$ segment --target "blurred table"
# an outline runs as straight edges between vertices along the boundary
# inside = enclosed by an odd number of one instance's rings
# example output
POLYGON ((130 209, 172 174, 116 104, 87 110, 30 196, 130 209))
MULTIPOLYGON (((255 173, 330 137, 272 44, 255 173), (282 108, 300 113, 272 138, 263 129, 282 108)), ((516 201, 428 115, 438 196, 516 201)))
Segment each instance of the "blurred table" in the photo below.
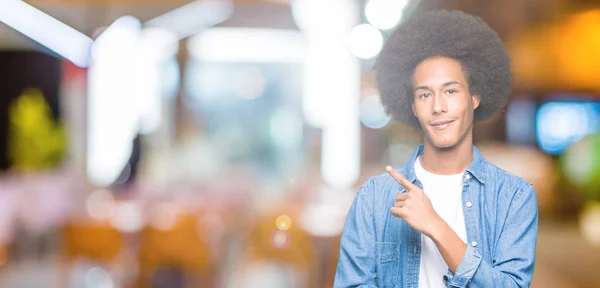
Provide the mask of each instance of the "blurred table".
POLYGON ((533 282, 531 288, 594 288, 600 287, 600 249, 595 248, 585 242, 580 233, 576 221, 567 222, 545 219, 540 221, 537 248, 537 259, 533 282))
MULTIPOLYGON (((579 232, 576 222, 564 222, 544 220, 540 221, 538 241, 537 260, 532 288, 595 288, 600 287, 600 249, 594 248, 585 242, 579 232)), ((23 287, 21 288, 55 287, 58 280, 58 261, 33 261, 29 263, 13 264, 9 263, 0 270, 0 288, 23 287)), ((241 259, 231 259, 235 261, 241 259)))

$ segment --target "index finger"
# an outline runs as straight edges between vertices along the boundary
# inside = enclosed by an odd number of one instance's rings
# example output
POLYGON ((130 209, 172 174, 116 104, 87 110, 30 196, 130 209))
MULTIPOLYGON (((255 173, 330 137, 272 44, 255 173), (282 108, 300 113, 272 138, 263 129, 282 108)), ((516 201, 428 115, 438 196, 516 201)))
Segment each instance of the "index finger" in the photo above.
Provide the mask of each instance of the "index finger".
POLYGON ((413 184, 409 181, 400 173, 392 167, 387 165, 386 170, 400 185, 406 189, 406 191, 410 191, 413 187, 413 184))

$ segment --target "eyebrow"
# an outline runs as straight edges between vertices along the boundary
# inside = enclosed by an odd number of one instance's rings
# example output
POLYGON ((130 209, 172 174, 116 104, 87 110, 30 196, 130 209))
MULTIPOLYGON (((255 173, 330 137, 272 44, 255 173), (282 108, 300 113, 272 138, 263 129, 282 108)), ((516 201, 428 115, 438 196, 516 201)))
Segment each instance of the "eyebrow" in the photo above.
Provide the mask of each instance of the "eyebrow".
MULTIPOLYGON (((456 84, 460 85, 460 83, 456 81, 450 81, 442 84, 441 86, 444 87, 456 84)), ((432 90, 431 89, 429 86, 423 85, 421 86, 419 86, 415 87, 414 91, 416 91, 420 89, 428 90, 432 90)))

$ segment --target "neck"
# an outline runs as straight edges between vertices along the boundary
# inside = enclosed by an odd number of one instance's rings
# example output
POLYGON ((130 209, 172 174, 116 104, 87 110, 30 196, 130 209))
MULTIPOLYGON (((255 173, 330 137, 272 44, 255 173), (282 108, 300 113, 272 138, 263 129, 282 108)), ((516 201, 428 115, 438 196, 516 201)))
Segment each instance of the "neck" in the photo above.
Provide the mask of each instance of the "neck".
POLYGON ((424 141, 424 153, 419 157, 421 166, 427 171, 434 174, 443 175, 459 174, 466 170, 472 161, 473 159, 473 152, 472 147, 473 143, 472 138, 472 133, 468 133, 463 141, 460 141, 456 146, 449 148, 440 148, 433 146, 429 141, 424 141))

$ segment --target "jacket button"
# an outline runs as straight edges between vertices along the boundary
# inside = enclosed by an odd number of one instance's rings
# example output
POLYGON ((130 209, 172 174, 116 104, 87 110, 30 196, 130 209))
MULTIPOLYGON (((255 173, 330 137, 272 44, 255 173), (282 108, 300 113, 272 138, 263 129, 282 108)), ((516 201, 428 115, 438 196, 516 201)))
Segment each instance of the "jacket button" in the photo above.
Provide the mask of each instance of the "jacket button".
POLYGON ((469 209, 470 208, 472 207, 472 203, 471 202, 467 202, 466 205, 469 209))
POLYGON ((475 247, 477 246, 477 242, 476 241, 472 241, 471 244, 474 248, 475 247))

